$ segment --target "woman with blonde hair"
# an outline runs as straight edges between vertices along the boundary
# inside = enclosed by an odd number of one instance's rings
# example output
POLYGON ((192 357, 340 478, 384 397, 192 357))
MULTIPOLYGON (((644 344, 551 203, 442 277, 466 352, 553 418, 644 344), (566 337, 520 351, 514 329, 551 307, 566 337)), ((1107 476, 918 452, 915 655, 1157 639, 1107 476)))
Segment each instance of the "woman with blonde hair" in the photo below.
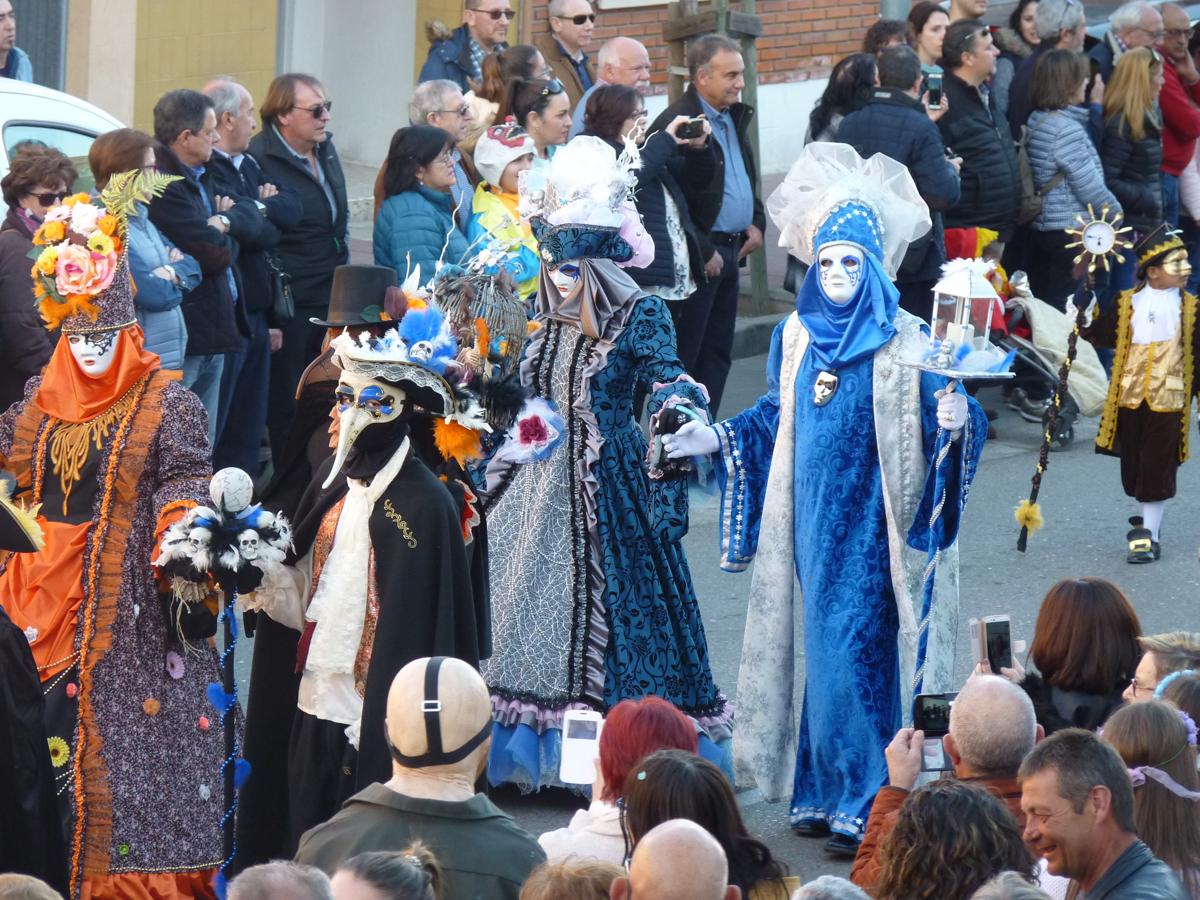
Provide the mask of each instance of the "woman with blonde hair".
POLYGON ((625 874, 625 870, 619 865, 604 860, 571 858, 561 861, 543 863, 533 870, 522 887, 518 900, 608 900, 612 883, 617 878, 625 874))
MULTIPOLYGON (((1161 223, 1163 214, 1160 172, 1162 160, 1162 125, 1157 99, 1164 81, 1162 56, 1150 48, 1140 47, 1128 51, 1119 58, 1104 93, 1105 136, 1100 152, 1105 182, 1120 203, 1124 213, 1124 223, 1134 229, 1134 243, 1161 223)), ((1107 291, 1101 291, 1100 302, 1106 305, 1118 292, 1132 287, 1136 263, 1127 253, 1125 262, 1116 264, 1107 291)))
POLYGON ((1129 768, 1134 787, 1136 833, 1152 852, 1177 874, 1191 897, 1200 898, 1200 780, 1196 765, 1196 726, 1189 716, 1163 702, 1152 700, 1127 706, 1112 715, 1102 731, 1102 738, 1115 749, 1129 768))

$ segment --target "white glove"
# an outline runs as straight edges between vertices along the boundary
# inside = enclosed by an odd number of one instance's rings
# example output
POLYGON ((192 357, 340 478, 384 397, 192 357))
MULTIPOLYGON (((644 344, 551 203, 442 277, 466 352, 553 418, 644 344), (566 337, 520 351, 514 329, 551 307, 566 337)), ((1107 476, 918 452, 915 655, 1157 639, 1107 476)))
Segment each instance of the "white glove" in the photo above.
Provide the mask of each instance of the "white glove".
MULTIPOLYGON (((1097 299, 1094 293, 1093 293, 1089 304, 1085 310, 1082 325, 1085 328, 1091 326, 1098 304, 1097 299)), ((1077 308, 1074 304, 1073 300, 1074 294, 1067 298, 1066 303, 1064 308, 1064 312, 1069 322, 1074 323, 1076 319, 1078 312, 1077 308)))
POLYGON ((961 430, 966 424, 968 413, 968 401, 964 394, 957 392, 948 393, 944 390, 939 390, 934 394, 938 398, 937 419, 939 427, 953 433, 961 430))
POLYGON ((676 433, 663 435, 663 446, 669 459, 676 459, 693 456, 707 456, 717 451, 720 445, 718 435, 714 426, 704 424, 698 421, 688 421, 676 433))

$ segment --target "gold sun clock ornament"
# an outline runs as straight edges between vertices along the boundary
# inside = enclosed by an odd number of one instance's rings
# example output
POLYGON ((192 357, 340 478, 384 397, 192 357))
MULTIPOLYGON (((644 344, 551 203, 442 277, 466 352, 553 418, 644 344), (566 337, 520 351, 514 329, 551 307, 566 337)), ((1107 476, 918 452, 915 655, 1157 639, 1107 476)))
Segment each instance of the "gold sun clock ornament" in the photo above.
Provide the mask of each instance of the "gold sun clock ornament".
POLYGON ((1076 240, 1065 247, 1081 249, 1073 261, 1076 265, 1086 259, 1089 274, 1094 272, 1098 263, 1102 261, 1105 271, 1110 271, 1109 257, 1114 257, 1119 264, 1125 261, 1121 251, 1132 248, 1132 241, 1125 236, 1133 230, 1130 226, 1122 226, 1122 214, 1117 211, 1109 221, 1109 206, 1103 206, 1098 217, 1091 204, 1088 204, 1088 219, 1081 215, 1076 217, 1077 227, 1066 230, 1076 240))

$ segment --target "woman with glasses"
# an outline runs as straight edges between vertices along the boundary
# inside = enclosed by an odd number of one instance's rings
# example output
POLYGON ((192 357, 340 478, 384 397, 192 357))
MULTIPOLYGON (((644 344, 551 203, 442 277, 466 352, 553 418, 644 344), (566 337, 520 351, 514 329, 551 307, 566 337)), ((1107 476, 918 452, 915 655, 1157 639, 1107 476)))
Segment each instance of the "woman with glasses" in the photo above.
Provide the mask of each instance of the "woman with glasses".
POLYGON ((22 399, 26 381, 41 370, 50 358, 53 347, 32 299, 29 276, 32 263, 27 254, 33 249, 32 239, 48 210, 70 193, 78 175, 70 159, 58 150, 32 141, 12 147, 9 171, 0 182, 4 203, 9 207, 0 228, 0 358, 5 362, 0 368, 0 412, 22 399))
POLYGON ((686 175, 704 180, 711 178, 716 168, 714 151, 707 144, 710 125, 704 121, 704 134, 690 140, 677 137, 676 129, 689 118, 680 115, 662 131, 645 136, 646 114, 643 99, 634 88, 621 85, 603 85, 591 93, 586 104, 583 133, 602 138, 620 154, 627 138, 641 144, 641 167, 634 171, 637 182, 635 203, 644 225, 654 242, 654 260, 644 268, 630 268, 630 274, 639 285, 667 301, 683 301, 696 290, 697 277, 703 270, 697 233, 678 179, 686 175), (692 166, 684 168, 684 153, 696 154, 692 166))
POLYGON ((467 105, 471 108, 473 120, 465 138, 457 144, 462 153, 472 153, 480 135, 490 126, 504 124, 497 115, 507 93, 509 84, 516 78, 528 79, 546 77, 548 69, 545 59, 538 49, 530 45, 520 44, 511 46, 502 52, 487 55, 482 65, 482 78, 480 86, 464 95, 467 105))
POLYGON ((1145 701, 1162 695, 1163 682, 1172 674, 1185 671, 1200 671, 1200 633, 1178 631, 1140 637, 1138 643, 1143 654, 1123 695, 1124 699, 1131 703, 1145 701))
POLYGON ((1000 50, 991 84, 997 113, 1000 118, 1007 118, 1009 92, 1016 69, 1024 59, 1028 58, 1040 43, 1036 28, 1036 14, 1039 0, 1021 0, 1009 16, 1007 26, 993 31, 995 46, 1000 50))
POLYGON ((508 93, 498 116, 502 120, 511 115, 519 126, 525 129, 533 139, 536 147, 534 158, 534 168, 541 168, 547 164, 557 148, 567 142, 571 123, 570 103, 561 82, 556 79, 533 79, 517 78, 510 83, 508 93))
MULTIPOLYGON (((1162 126, 1158 98, 1164 81, 1163 60, 1156 51, 1144 46, 1126 51, 1118 60, 1105 90, 1103 100, 1105 131, 1100 153, 1105 182, 1120 203, 1124 214, 1124 224, 1133 228, 1135 233, 1128 236, 1135 245, 1163 221, 1162 189, 1160 172, 1162 163, 1162 126)), ((1116 264, 1105 290, 1098 292, 1102 306, 1107 307, 1119 292, 1133 287, 1136 260, 1127 253, 1125 262, 1116 264)))
POLYGON ((1076 51, 1057 49, 1046 52, 1037 62, 1031 82, 1032 111, 1026 127, 1028 154, 1035 185, 1043 196, 1043 208, 1031 224, 1026 260, 1030 287, 1034 296, 1061 311, 1083 282, 1075 272, 1076 238, 1066 230, 1077 227, 1077 218, 1089 219, 1089 209, 1121 212, 1121 204, 1105 183, 1104 170, 1088 131, 1089 106, 1083 105, 1089 77, 1088 61, 1076 51))
MULTIPOLYGON (((139 214, 128 219, 128 256, 130 271, 136 285, 135 308, 138 321, 143 328, 145 349, 159 355, 163 369, 182 370, 187 342, 187 329, 181 306, 184 295, 196 287, 201 281, 200 265, 194 258, 177 249, 150 220, 145 205, 139 203, 139 214)), ((153 139, 145 133, 131 129, 118 129, 97 137, 89 152, 89 162, 98 190, 103 189, 114 174, 135 169, 154 170, 153 139)))
POLYGON ((375 264, 394 268, 401 282, 419 266, 422 284, 434 277, 442 264, 459 264, 469 255, 468 240, 454 220, 451 188, 456 182, 452 155, 453 137, 446 131, 430 126, 419 125, 399 129, 392 138, 385 166, 383 185, 386 198, 376 218, 373 241, 375 264))

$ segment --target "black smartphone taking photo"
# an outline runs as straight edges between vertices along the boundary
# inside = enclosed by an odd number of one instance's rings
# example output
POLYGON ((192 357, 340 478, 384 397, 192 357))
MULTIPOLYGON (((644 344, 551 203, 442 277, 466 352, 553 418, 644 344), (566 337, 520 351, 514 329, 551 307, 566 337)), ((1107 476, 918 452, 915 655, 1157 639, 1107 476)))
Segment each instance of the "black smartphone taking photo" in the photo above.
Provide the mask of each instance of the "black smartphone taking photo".
POLYGON ((942 85, 943 81, 942 73, 938 72, 929 73, 926 80, 927 86, 927 104, 929 109, 940 109, 942 105, 943 91, 942 85))

